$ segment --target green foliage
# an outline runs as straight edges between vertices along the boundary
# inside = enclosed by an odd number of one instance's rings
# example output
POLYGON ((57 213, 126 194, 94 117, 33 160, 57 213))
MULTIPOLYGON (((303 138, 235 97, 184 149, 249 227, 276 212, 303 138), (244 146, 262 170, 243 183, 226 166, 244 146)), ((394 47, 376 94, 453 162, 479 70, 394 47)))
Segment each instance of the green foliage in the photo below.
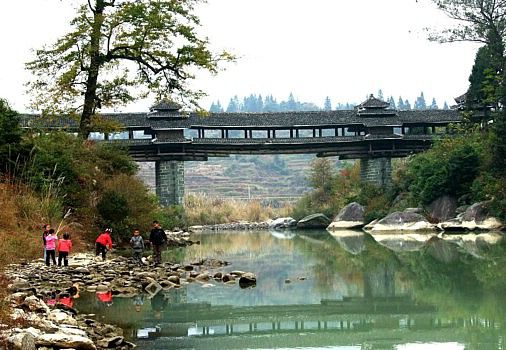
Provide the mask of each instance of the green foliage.
POLYGON ((438 197, 445 194, 457 197, 460 197, 470 192, 470 187, 480 171, 482 156, 481 146, 477 139, 478 135, 466 135, 458 137, 445 139, 435 145, 428 151, 418 155, 412 158, 408 165, 405 182, 416 200, 426 205, 438 197))
POLYGON ((360 190, 359 169, 358 163, 351 167, 346 167, 338 172, 333 168, 335 164, 326 158, 322 158, 314 161, 312 165, 308 179, 309 183, 313 187, 313 191, 306 194, 296 203, 292 210, 291 216, 296 219, 300 219, 308 215, 316 213, 322 213, 330 217, 334 217, 342 207, 355 198, 360 190))
POLYGON ((21 148, 21 141, 22 131, 19 124, 19 120, 17 112, 11 109, 6 100, 0 98, 0 173, 8 170, 9 165, 15 159, 21 148))
POLYGON ((106 0, 82 1, 75 18, 71 22, 71 30, 51 46, 37 51, 35 59, 26 66, 36 77, 28 86, 34 96, 33 102, 35 109, 42 110, 47 114, 81 111, 81 134, 90 132, 92 116, 103 107, 122 105, 154 93, 159 100, 177 95, 185 102, 196 105, 203 92, 192 88, 189 83, 195 76, 195 72, 201 70, 217 73, 220 62, 234 60, 233 56, 226 52, 213 53, 206 38, 199 35, 200 19, 194 14, 196 6, 202 0, 161 1, 139 0, 107 1, 106 0))
POLYGON ((115 229, 122 228, 122 224, 129 214, 129 210, 127 201, 125 197, 120 193, 113 191, 106 191, 102 196, 97 205, 97 211, 101 217, 103 226, 109 226, 115 228, 115 229))
POLYGON ((183 229, 187 227, 187 220, 184 207, 180 205, 175 205, 159 209, 155 212, 154 219, 155 220, 159 221, 162 227, 166 229, 177 229, 175 228, 183 229))

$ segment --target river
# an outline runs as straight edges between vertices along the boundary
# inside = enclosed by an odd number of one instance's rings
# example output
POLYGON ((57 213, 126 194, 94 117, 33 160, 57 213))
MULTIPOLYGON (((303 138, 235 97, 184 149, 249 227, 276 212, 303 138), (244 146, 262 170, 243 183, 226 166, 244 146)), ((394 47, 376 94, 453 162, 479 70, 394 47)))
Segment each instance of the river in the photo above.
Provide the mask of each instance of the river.
POLYGON ((81 313, 93 314, 102 321, 119 325, 125 330, 125 336, 137 344, 139 349, 503 349, 506 336, 506 275, 503 268, 506 262, 506 243, 491 245, 482 240, 471 241, 454 238, 451 243, 437 238, 425 243, 407 243, 394 240, 378 242, 369 234, 353 233, 342 236, 334 236, 325 231, 298 231, 294 233, 260 231, 256 232, 201 233, 192 235, 192 240, 200 240, 202 244, 166 251, 165 261, 189 262, 208 257, 224 260, 232 263, 219 271, 243 270, 257 274, 257 287, 242 289, 238 284, 228 285, 221 282, 191 283, 181 288, 162 291, 152 298, 142 294, 133 299, 115 297, 112 303, 103 303, 93 294, 83 294, 74 304, 81 313))

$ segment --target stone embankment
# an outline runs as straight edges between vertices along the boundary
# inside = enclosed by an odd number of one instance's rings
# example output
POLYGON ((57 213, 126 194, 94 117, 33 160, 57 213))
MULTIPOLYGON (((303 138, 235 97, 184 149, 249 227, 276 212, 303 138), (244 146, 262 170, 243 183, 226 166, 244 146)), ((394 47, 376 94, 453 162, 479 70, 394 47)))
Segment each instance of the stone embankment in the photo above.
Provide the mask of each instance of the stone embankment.
POLYGON ((11 348, 24 350, 72 348, 77 349, 128 349, 135 346, 123 338, 121 329, 100 323, 85 315, 79 315, 78 311, 57 302, 50 308, 45 301, 51 300, 56 301, 71 297, 78 292, 108 292, 117 297, 132 297, 141 293, 154 295, 163 290, 180 287, 190 283, 199 283, 204 287, 212 287, 217 283, 236 284, 243 288, 254 286, 256 282, 256 276, 249 272, 230 270, 228 262, 214 259, 204 259, 187 264, 165 263, 155 266, 137 266, 131 259, 123 257, 112 257, 107 261, 98 260, 90 254, 74 254, 70 260, 70 267, 46 267, 41 260, 25 264, 7 266, 5 273, 12 283, 9 287, 11 304, 14 309, 13 318, 24 320, 30 324, 29 328, 13 328, 3 335, 11 348))

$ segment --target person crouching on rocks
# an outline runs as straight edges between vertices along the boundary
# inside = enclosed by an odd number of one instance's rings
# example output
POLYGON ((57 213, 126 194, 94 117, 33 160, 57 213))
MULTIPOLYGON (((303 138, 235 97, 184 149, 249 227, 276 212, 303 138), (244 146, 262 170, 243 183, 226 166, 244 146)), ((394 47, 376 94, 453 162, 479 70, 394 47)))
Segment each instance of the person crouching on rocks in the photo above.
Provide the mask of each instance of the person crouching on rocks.
POLYGON ((140 233, 139 229, 135 228, 133 232, 133 236, 131 238, 130 243, 132 247, 133 253, 133 259, 136 264, 140 266, 143 266, 142 257, 145 246, 144 245, 144 240, 140 233))
POLYGON ((58 245, 58 266, 61 266, 63 259, 64 265, 64 266, 68 266, 68 258, 70 251, 72 247, 72 243, 70 239, 70 235, 68 233, 64 233, 63 235, 63 239, 59 240, 58 245))
POLYGON ((112 229, 108 228, 104 231, 104 232, 100 234, 96 240, 96 256, 98 257, 100 253, 104 262, 106 259, 106 254, 108 250, 112 250, 112 240, 110 234, 112 233, 112 229))
POLYGON ((56 265, 56 249, 57 241, 58 239, 54 229, 49 229, 48 234, 45 239, 46 243, 46 258, 45 260, 46 266, 50 266, 50 261, 51 259, 53 261, 53 265, 56 265))
POLYGON ((153 252, 153 258, 155 266, 161 264, 161 251, 163 247, 167 242, 167 236, 165 232, 161 227, 160 223, 157 221, 153 221, 153 228, 150 234, 149 240, 152 246, 153 252))

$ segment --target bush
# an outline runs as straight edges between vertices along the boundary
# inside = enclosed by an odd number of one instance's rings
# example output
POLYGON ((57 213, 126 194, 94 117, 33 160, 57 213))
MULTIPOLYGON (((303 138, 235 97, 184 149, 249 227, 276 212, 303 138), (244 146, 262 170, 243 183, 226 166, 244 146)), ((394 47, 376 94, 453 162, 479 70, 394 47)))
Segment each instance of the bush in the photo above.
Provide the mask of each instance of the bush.
POLYGON ((11 109, 8 103, 4 99, 0 99, 0 173, 5 172, 10 172, 9 169, 12 163, 21 150, 21 141, 22 131, 19 124, 18 113, 11 109))
POLYGON ((482 147, 478 140, 478 135, 464 135, 453 138, 448 138, 438 143, 429 150, 412 158, 408 164, 406 173, 407 177, 407 186, 412 193, 415 199, 423 204, 427 204, 439 197, 446 194, 459 198, 471 193, 470 189, 473 182, 479 173, 482 162, 482 147))

